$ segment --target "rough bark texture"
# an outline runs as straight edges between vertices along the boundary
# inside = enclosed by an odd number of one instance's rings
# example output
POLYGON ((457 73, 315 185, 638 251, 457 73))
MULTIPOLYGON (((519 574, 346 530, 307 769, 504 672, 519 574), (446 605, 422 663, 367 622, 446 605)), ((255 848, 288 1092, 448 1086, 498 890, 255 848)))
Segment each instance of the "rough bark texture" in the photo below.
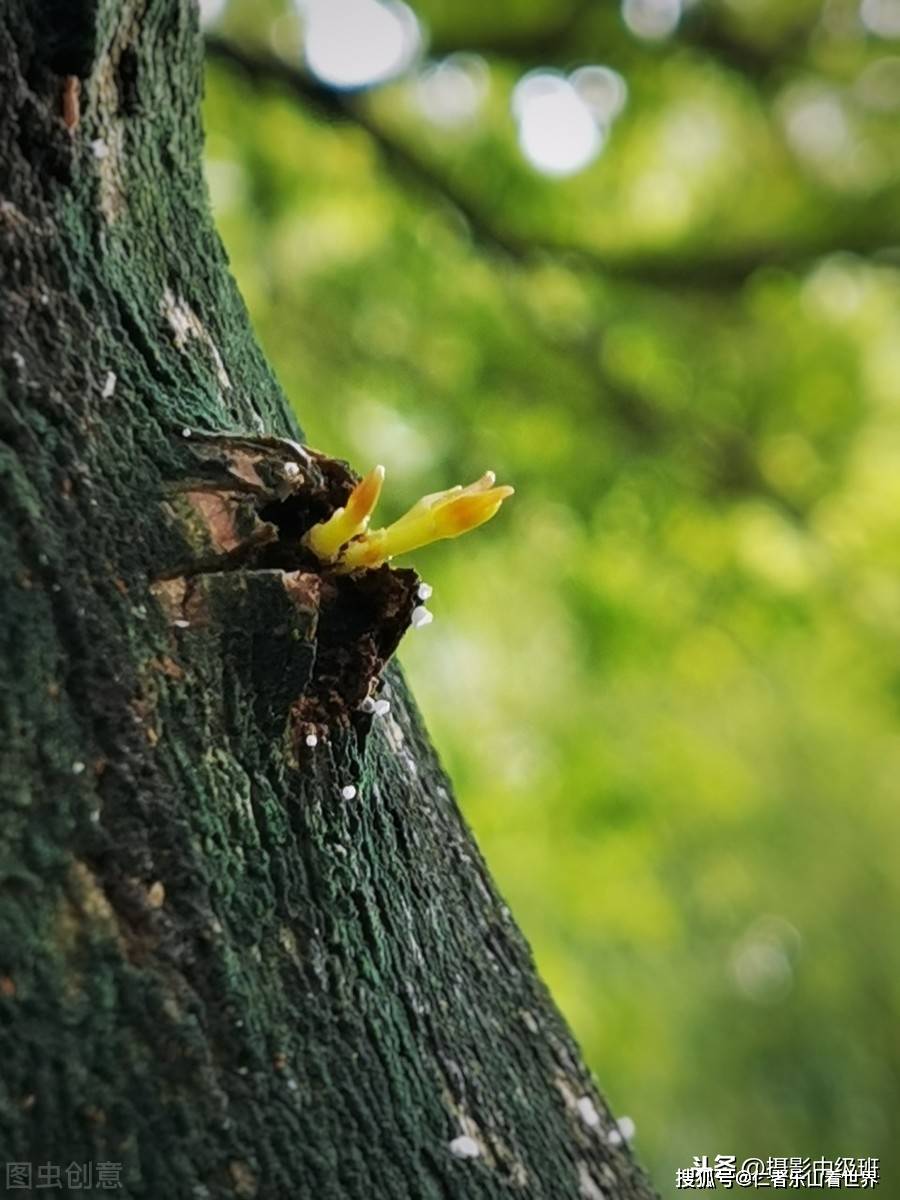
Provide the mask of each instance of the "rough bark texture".
POLYGON ((208 213, 200 162, 201 49, 191 5, 171 0, 0 1, 0 494, 0 711, 2 818, 0 825, 0 1161, 120 1161, 122 1195, 190 1200, 203 1197, 650 1197, 628 1148, 606 1137, 613 1125, 472 842, 397 669, 387 668, 391 717, 347 719, 407 620, 414 575, 393 572, 365 586, 328 580, 296 550, 297 533, 350 486, 345 468, 278 445, 205 441, 199 431, 300 437, 255 343, 208 213))

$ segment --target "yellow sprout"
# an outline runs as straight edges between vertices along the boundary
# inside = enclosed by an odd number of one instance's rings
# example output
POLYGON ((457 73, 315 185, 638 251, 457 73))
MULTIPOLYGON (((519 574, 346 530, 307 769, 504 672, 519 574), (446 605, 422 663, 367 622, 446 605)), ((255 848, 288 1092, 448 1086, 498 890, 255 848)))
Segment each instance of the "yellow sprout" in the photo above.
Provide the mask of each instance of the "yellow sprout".
POLYGON ((395 556, 442 539, 454 538, 488 521, 514 489, 508 486, 495 486, 494 472, 488 472, 468 487, 459 486, 423 497, 405 514, 390 526, 369 533, 368 524, 379 495, 384 476, 384 468, 376 467, 352 492, 345 507, 337 510, 330 518, 311 529, 305 539, 306 544, 322 560, 335 563, 337 570, 342 573, 378 567, 395 556))
POLYGON ((308 532, 304 540, 316 556, 324 561, 333 561, 343 545, 367 530, 371 515, 379 498, 385 475, 385 468, 379 464, 371 470, 352 491, 345 506, 335 510, 327 520, 316 525, 308 532))

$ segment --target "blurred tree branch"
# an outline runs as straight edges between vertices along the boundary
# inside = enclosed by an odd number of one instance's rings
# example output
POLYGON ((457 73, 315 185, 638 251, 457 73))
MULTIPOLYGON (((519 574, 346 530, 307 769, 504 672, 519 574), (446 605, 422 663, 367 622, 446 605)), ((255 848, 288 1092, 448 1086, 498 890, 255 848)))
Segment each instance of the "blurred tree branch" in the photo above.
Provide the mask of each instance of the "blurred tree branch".
MULTIPOLYGON (((732 290, 741 286, 759 267, 804 268, 824 255, 840 250, 869 256, 892 249, 898 240, 870 219, 874 215, 867 206, 845 213, 839 225, 786 241, 693 252, 680 249, 676 252, 603 255, 582 245, 552 241, 504 228, 458 187, 377 122, 355 96, 323 87, 301 70, 268 53, 246 49, 220 37, 211 35, 206 38, 207 57, 239 72, 256 87, 282 87, 308 109, 328 121, 351 123, 367 132, 389 168, 401 180, 450 205, 465 219, 476 241, 487 249, 522 263, 548 256, 561 257, 572 267, 600 272, 608 277, 645 286, 678 290, 732 290)), ((875 198, 871 205, 881 212, 883 200, 875 198)))
MULTIPOLYGON (((578 43, 584 19, 593 13, 596 7, 592 0, 576 0, 544 26, 529 29, 507 22, 487 34, 470 38, 463 42, 446 35, 429 33, 429 53, 437 58, 461 52, 506 58, 536 66, 545 66, 560 59, 567 60, 573 57, 573 49, 578 43)), ((584 51, 583 45, 576 56, 583 58, 584 51)))
POLYGON ((464 51, 514 61, 524 70, 552 66, 567 68, 589 61, 602 61, 618 67, 683 48, 698 51, 734 73, 743 76, 756 87, 766 83, 783 68, 794 68, 803 61, 803 50, 814 34, 814 27, 801 19, 776 45, 764 45, 741 36, 712 9, 701 7, 687 12, 673 38, 656 43, 634 37, 625 28, 618 11, 599 11, 594 3, 575 2, 550 24, 535 30, 507 25, 484 35, 463 41, 439 32, 430 36, 429 51, 436 58, 464 51))

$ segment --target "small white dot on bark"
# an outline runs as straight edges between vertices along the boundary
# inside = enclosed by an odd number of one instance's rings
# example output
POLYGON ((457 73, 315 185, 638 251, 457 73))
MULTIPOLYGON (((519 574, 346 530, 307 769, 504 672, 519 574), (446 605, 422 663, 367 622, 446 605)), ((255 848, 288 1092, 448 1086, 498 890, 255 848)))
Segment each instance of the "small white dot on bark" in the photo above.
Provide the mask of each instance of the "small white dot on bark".
POLYGON ((351 784, 349 784, 342 787, 341 792, 342 797, 346 800, 351 800, 355 798, 357 794, 357 790, 355 786, 351 784))
POLYGON ((636 1125, 632 1118, 628 1116, 623 1116, 617 1120, 618 1131, 623 1139, 630 1142, 634 1137, 636 1133, 636 1125))
POLYGON ((480 1157, 481 1151, 477 1142, 473 1138, 463 1135, 452 1140, 449 1144, 449 1150, 453 1156, 462 1159, 471 1159, 480 1157))
POLYGON ((420 628, 430 624, 433 620, 433 614, 423 605, 415 607, 411 615, 411 624, 413 628, 420 628))

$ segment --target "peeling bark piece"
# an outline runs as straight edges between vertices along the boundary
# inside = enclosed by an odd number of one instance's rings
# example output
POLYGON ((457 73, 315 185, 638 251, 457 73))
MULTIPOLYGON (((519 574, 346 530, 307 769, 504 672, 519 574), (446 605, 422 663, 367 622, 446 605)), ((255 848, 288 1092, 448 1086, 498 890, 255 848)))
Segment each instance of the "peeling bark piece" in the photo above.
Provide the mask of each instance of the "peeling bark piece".
POLYGON ((243 563, 253 567, 281 567, 290 571, 317 561, 300 543, 306 531, 345 502, 357 479, 347 465, 289 439, 235 434, 209 434, 185 429, 187 453, 183 475, 169 482, 166 508, 180 528, 185 542, 185 559, 171 570, 173 575, 230 569, 243 563), (269 547, 264 554, 256 553, 263 545, 269 547))
POLYGON ((213 433, 189 430, 189 437, 185 439, 203 485, 223 489, 249 490, 265 501, 277 501, 298 492, 312 505, 329 510, 341 505, 355 483, 355 477, 346 464, 292 440, 262 435, 254 436, 238 433, 213 433))
POLYGON ((319 612, 314 594, 285 585, 286 574, 279 570, 250 570, 201 575, 188 580, 182 610, 188 623, 183 627, 184 661, 194 656, 202 661, 220 661, 223 665, 223 685, 235 731, 244 727, 249 715, 271 739, 281 737, 296 700, 309 689, 316 658, 316 636, 319 612))
POLYGON ((386 567, 352 576, 340 576, 329 573, 322 577, 320 614, 317 633, 315 670, 306 694, 298 698, 293 713, 298 736, 311 725, 349 727, 352 723, 363 736, 371 726, 371 714, 363 712, 360 707, 392 656, 409 624, 420 577, 411 569, 393 570, 386 567))
POLYGON ((77 76, 69 75, 64 80, 62 92, 62 118, 65 125, 70 134, 74 135, 80 122, 80 100, 81 82, 77 76))

